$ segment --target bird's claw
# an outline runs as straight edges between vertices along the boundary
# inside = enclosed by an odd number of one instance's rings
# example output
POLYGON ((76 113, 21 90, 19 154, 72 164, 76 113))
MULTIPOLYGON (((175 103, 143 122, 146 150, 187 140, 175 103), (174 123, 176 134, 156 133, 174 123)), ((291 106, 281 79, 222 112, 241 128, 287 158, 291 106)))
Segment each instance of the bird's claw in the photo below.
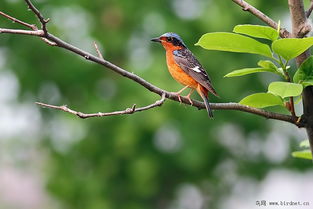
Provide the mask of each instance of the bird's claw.
POLYGON ((181 95, 177 92, 170 92, 173 94, 177 96, 180 103, 181 105, 182 103, 181 95))
POLYGON ((192 94, 194 90, 192 88, 191 90, 187 96, 186 97, 188 100, 191 106, 193 106, 194 103, 193 102, 190 97, 191 97, 192 94))
POLYGON ((191 96, 186 96, 186 97, 188 100, 191 106, 195 105, 194 104, 190 97, 191 96))
POLYGON ((182 104, 182 100, 180 94, 176 94, 180 103, 181 104, 182 104))

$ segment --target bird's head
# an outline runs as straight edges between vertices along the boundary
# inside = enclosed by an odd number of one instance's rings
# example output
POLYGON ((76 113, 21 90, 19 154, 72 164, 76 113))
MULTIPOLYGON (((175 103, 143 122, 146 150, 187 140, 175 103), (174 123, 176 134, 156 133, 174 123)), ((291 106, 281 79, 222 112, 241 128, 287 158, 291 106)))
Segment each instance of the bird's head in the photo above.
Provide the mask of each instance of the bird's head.
POLYGON ((175 33, 169 32, 168 32, 156 38, 151 39, 151 41, 158 42, 160 42, 166 50, 169 49, 175 50, 177 49, 186 48, 186 46, 183 41, 180 37, 180 36, 175 33))

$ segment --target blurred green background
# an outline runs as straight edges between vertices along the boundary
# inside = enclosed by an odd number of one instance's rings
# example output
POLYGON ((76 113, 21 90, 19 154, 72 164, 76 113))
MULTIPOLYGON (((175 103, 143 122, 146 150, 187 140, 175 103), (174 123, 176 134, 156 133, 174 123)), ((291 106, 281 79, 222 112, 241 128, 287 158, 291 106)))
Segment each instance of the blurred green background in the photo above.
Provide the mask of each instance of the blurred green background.
MULTIPOLYGON (((96 118, 83 120, 64 112, 40 108, 33 103, 37 101, 58 105, 66 104, 73 109, 88 113, 122 110, 135 104, 142 106, 155 102, 159 97, 141 86, 106 69, 60 48, 48 46, 38 38, 18 35, 0 34, 0 186, 0 209, 14 208, 124 209, 152 209, 257 208, 256 201, 310 201, 313 185, 312 162, 292 158, 290 154, 306 136, 304 131, 283 122, 270 121, 250 114, 232 111, 215 111, 213 120, 208 119, 205 111, 167 100, 162 107, 130 115, 96 118)), ((35 0, 35 4, 50 21, 47 27, 51 33, 80 48, 94 54, 93 41, 97 42, 106 59, 138 75, 155 85, 169 91, 177 91, 182 87, 172 79, 166 68, 164 49, 160 45, 150 42, 150 39, 169 31, 178 33, 207 70, 221 98, 210 97, 212 102, 237 102, 252 92, 264 92, 268 83, 279 78, 266 74, 253 75, 237 78, 222 78, 225 74, 235 69, 255 66, 260 56, 207 51, 194 45, 204 32, 231 31, 236 24, 264 24, 230 1, 206 0, 161 0, 157 1, 127 0, 35 0)), ((277 21, 281 20, 283 26, 290 27, 288 4, 284 0, 270 1, 255 0, 250 2, 277 21)), ((1 0, 0 10, 29 23, 38 23, 33 14, 22 0, 1 0)), ((24 28, 1 17, 0 28, 24 28)), ((301 112, 301 103, 296 110, 301 112)), ((194 98, 201 99, 194 94, 194 98)))

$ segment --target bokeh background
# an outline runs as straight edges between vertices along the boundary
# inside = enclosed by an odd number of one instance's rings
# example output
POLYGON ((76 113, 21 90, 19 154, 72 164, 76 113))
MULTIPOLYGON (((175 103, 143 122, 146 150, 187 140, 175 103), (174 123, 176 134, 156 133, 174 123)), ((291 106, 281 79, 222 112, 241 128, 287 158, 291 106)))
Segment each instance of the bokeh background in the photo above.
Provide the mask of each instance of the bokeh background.
MULTIPOLYGON (((162 107, 131 115, 87 119, 83 120, 63 112, 40 108, 33 103, 39 101, 58 105, 67 104, 72 108, 84 112, 106 112, 125 109, 135 104, 142 106, 155 102, 159 97, 141 86, 106 69, 62 49, 49 46, 36 37, 2 34, 0 40, 0 209, 55 209, 59 208, 80 209, 200 209, 211 208, 233 209, 259 208, 255 201, 307 201, 312 205, 298 208, 312 208, 313 174, 311 161, 292 159, 290 153, 298 148, 298 143, 306 138, 305 131, 283 122, 271 121, 250 114, 232 111, 216 111, 214 120, 208 119, 205 111, 167 100, 162 107)), ((203 33, 219 31, 230 32, 236 24, 264 24, 230 1, 206 0, 160 0, 156 1, 134 0, 38 0, 33 1, 46 17, 52 19, 47 26, 50 32, 76 46, 94 54, 93 41, 97 42, 106 59, 140 76, 153 84, 170 91, 177 91, 182 87, 169 76, 166 66, 164 50, 160 45, 150 42, 151 38, 169 31, 177 32, 206 68, 221 98, 210 97, 213 102, 237 102, 250 93, 266 91, 267 83, 280 78, 265 74, 252 75, 238 78, 222 78, 225 74, 235 69, 255 66, 260 56, 207 51, 194 45, 203 33)), ((270 1, 255 0, 250 2, 286 27, 290 27, 288 4, 284 0, 270 1)), ((1 0, 0 10, 30 23, 38 22, 22 0, 1 0)), ((0 27, 23 28, 1 17, 0 27)), ((302 112, 300 103, 296 111, 302 112)))

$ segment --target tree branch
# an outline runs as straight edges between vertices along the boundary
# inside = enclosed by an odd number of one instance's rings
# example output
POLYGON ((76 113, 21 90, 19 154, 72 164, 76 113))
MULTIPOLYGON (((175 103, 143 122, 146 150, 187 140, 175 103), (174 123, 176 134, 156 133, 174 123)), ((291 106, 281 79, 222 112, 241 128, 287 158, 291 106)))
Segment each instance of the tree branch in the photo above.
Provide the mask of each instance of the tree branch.
MULTIPOLYGON (((249 12, 258 18, 271 27, 275 29, 279 28, 278 27, 278 24, 273 20, 262 12, 251 5, 245 1, 243 0, 232 0, 233 2, 242 7, 244 11, 248 11, 249 12)), ((280 31, 280 36, 283 38, 287 38, 291 35, 290 34, 285 28, 281 28, 280 31)))
MULTIPOLYGON (((121 68, 102 58, 101 52, 97 49, 96 50, 99 56, 100 57, 95 56, 76 47, 56 37, 48 32, 48 30, 45 34, 44 30, 26 30, 6 29, 0 28, 0 33, 10 33, 15 34, 30 35, 34 36, 43 37, 57 46, 65 49, 83 57, 88 60, 99 64, 141 85, 150 91, 159 95, 163 97, 163 95, 167 98, 176 101, 180 101, 177 95, 159 88, 148 82, 142 78, 121 68)), ((217 110, 237 110, 250 113, 264 117, 268 119, 272 119, 279 120, 291 123, 297 125, 298 127, 302 127, 305 125, 302 120, 296 121, 299 119, 288 115, 271 112, 262 109, 254 108, 236 103, 211 103, 211 108, 217 110)), ((39 105, 51 108, 65 111, 80 116, 78 117, 84 116, 89 114, 80 113, 76 111, 70 109, 65 106, 56 106, 42 103, 38 103, 39 105)), ((38 10, 31 4, 29 0, 25 0, 30 6, 31 9, 36 15, 39 18, 43 28, 47 21, 43 21, 44 19, 38 10)), ((205 109, 204 103, 197 101, 193 100, 193 105, 199 109, 205 109)), ((188 99, 185 97, 181 97, 182 103, 186 104, 190 104, 188 99)), ((135 111, 141 111, 146 110, 147 107, 139 108, 135 111)), ((99 117, 96 112, 92 117, 99 117)), ((105 114, 111 114, 109 113, 102 113, 105 114)))
POLYGON ((118 115, 133 114, 133 113, 147 110, 160 106, 164 103, 166 96, 165 98, 165 94, 162 94, 162 96, 160 100, 158 100, 154 103, 144 107, 136 108, 136 104, 135 104, 130 108, 128 108, 122 111, 117 111, 105 113, 100 112, 98 113, 94 113, 88 114, 80 112, 78 112, 69 108, 65 105, 59 106, 52 105, 39 102, 37 102, 35 103, 43 107, 54 109, 61 110, 68 113, 73 114, 79 117, 84 119, 94 117, 104 117, 118 115))
MULTIPOLYGON (((307 23, 307 20, 306 15, 304 9, 303 1, 301 0, 288 0, 289 8, 291 16, 292 26, 292 37, 295 38, 302 38, 310 32, 312 28, 311 29, 311 25, 307 23)), ((302 59, 301 56, 297 58, 297 60, 300 59, 302 60, 301 63, 305 60, 307 55, 305 55, 302 59)))
POLYGON ((243 105, 236 103, 210 103, 212 109, 219 110, 238 110, 244 112, 246 112, 261 116, 268 119, 272 119, 279 120, 291 123, 299 127, 300 128, 305 126, 305 124, 303 120, 299 120, 299 118, 288 115, 272 112, 261 109, 251 107, 244 105, 243 105))

